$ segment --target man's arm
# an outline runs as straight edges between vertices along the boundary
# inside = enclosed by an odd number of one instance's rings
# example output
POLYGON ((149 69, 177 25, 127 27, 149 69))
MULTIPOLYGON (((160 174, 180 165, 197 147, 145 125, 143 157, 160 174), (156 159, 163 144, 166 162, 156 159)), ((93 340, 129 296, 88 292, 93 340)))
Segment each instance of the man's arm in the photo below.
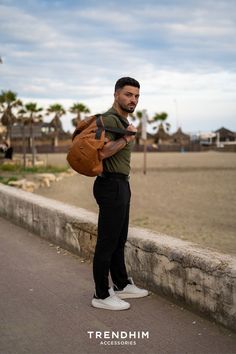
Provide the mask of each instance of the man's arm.
POLYGON ((121 138, 115 141, 110 141, 105 144, 102 150, 100 150, 99 155, 101 160, 102 160, 109 157, 113 155, 119 151, 126 146, 127 143, 126 142, 124 138, 121 138))
MULTIPOLYGON (((111 156, 112 156, 125 147, 127 143, 134 140, 135 138, 135 136, 134 135, 130 136, 131 135, 125 135, 125 136, 121 138, 114 141, 110 141, 105 144, 103 148, 100 152, 99 154, 100 156, 101 161, 102 160, 111 156)), ((133 125, 129 125, 127 128, 127 130, 135 132, 137 132, 137 130, 133 125)))

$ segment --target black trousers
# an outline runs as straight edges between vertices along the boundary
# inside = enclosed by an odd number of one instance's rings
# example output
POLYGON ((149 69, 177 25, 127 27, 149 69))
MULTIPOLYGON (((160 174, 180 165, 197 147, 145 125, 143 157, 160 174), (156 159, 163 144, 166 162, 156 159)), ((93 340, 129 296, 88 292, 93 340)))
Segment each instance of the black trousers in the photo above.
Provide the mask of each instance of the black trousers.
POLYGON ((127 180, 116 178, 106 178, 98 176, 95 180, 93 190, 94 196, 99 206, 98 227, 98 235, 93 262, 93 274, 95 283, 96 295, 99 298, 103 299, 109 296, 109 271, 113 282, 118 289, 122 289, 129 283, 125 264, 124 253, 124 249, 127 238, 129 221, 129 214, 131 193, 129 183, 127 180))

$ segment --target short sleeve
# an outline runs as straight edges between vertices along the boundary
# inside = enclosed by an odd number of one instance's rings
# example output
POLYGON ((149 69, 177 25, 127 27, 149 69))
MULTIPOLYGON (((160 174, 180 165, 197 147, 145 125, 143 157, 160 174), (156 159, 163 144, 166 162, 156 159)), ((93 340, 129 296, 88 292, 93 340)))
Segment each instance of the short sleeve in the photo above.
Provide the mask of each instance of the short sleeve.
MULTIPOLYGON (((110 116, 103 116, 103 122, 105 127, 110 127, 115 128, 119 127, 118 120, 117 122, 117 117, 112 115, 108 115, 110 116)), ((105 136, 109 138, 109 140, 115 141, 117 138, 116 139, 116 134, 109 132, 105 132, 105 136)))

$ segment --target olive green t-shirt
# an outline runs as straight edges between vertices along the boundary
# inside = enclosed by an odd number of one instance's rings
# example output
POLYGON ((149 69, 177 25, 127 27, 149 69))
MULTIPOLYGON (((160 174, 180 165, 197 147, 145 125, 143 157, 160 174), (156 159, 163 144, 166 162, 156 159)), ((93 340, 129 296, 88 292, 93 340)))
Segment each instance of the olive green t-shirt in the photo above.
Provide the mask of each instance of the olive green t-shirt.
MULTIPOLYGON (((130 171, 131 149, 132 151, 133 142, 129 142, 125 147, 112 156, 107 158, 103 160, 103 164, 104 172, 122 173, 129 176, 130 171)), ((113 127, 120 128, 124 130, 125 128, 121 121, 123 120, 128 126, 129 124, 128 120, 125 117, 119 116, 115 109, 113 107, 106 112, 107 113, 102 114, 104 125, 106 127, 113 127)), ((106 136, 112 141, 116 140, 121 136, 117 136, 117 134, 106 132, 106 136)))

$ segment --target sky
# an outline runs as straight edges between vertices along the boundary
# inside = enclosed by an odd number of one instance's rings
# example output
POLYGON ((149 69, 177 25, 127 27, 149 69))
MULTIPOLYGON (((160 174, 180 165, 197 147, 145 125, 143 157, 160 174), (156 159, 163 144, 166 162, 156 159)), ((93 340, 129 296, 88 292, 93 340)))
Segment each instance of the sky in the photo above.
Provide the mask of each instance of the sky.
MULTIPOLYGON (((223 126, 236 132, 236 0, 204 0, 121 0, 117 1, 93 0, 23 0, 0 0, 0 55, 3 62, 0 66, 0 90, 12 90, 25 102, 37 102, 40 106, 45 108, 54 103, 61 103, 67 110, 74 102, 80 102, 89 107, 91 114, 105 112, 113 103, 114 85, 117 79, 124 76, 135 77, 140 83, 140 98, 137 110, 146 109, 150 119, 155 113, 166 112, 173 133, 180 126, 184 132, 213 131, 223 126)), ((64 130, 73 130, 71 123, 72 115, 68 114, 62 118, 64 130)))

